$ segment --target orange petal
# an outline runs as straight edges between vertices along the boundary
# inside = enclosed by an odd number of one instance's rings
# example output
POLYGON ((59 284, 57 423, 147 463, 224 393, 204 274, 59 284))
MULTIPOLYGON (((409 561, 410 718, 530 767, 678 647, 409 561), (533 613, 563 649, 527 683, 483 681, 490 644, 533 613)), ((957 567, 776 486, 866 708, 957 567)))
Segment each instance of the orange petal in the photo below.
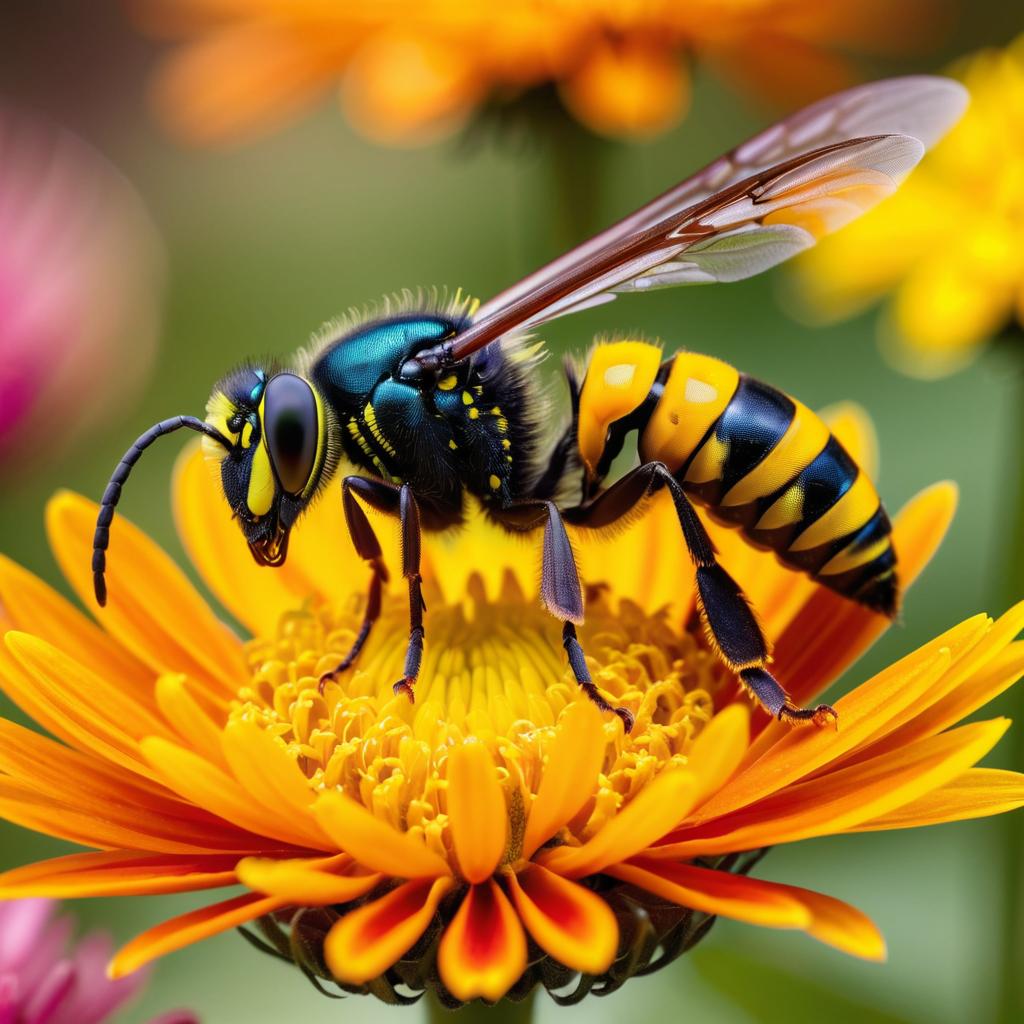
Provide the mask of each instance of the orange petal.
POLYGON ((109 600, 102 611, 95 602, 91 565, 93 532, 99 507, 78 495, 64 491, 49 501, 45 517, 50 544, 65 576, 77 594, 110 634, 157 672, 180 671, 233 697, 239 678, 249 678, 240 642, 215 615, 171 558, 131 522, 117 514, 112 525, 107 569, 109 600))
POLYGON ((176 462, 172 493, 177 530, 187 553, 205 582, 224 606, 255 635, 274 636, 282 613, 300 606, 303 599, 302 583, 286 564, 280 570, 257 566, 222 494, 218 493, 217 485, 198 442, 186 446, 176 462))
POLYGON ((693 830, 679 829, 678 840, 659 847, 650 855, 676 859, 761 848, 842 831, 868 819, 886 814, 959 776, 993 748, 1009 726, 1008 719, 969 725, 924 740, 855 765, 823 774, 811 780, 787 788, 739 812, 715 820, 693 830))
POLYGON ((606 873, 660 896, 670 901, 708 914, 719 915, 766 927, 807 929, 811 924, 812 916, 803 903, 775 884, 731 873, 679 863, 638 860, 629 864, 619 864, 609 868, 606 873))
POLYGON ((447 807, 452 841, 462 874, 470 883, 480 883, 491 876, 505 852, 508 827, 508 813, 492 756, 486 746, 478 740, 471 739, 450 749, 447 761, 447 807))
POLYGON ((234 885, 236 856, 172 857, 117 850, 105 852, 73 854, 14 869, 0 875, 0 899, 35 897, 62 899, 180 893, 234 885))
POLYGON ((330 791, 320 796, 314 806, 314 814, 323 830, 334 842, 367 868, 397 878, 434 878, 451 874, 448 864, 419 840, 407 833, 402 833, 376 817, 368 809, 340 792, 330 791))
POLYGON ((275 911, 287 905, 286 901, 246 894, 224 902, 196 910, 163 923, 132 940, 115 955, 108 968, 108 977, 118 979, 134 972, 153 960, 199 941, 238 927, 250 921, 275 911))
MULTIPOLYGON (((229 775, 185 747, 157 738, 143 740, 141 747, 144 755, 168 786, 188 801, 247 831, 276 840, 283 844, 304 847, 308 846, 312 830, 288 816, 271 813, 255 802, 250 795, 229 775)), ((333 850, 333 844, 324 839, 314 849, 333 850)))
POLYGON ((869 960, 882 961, 886 959, 886 947, 884 938, 871 920, 859 910, 835 898, 806 889, 775 883, 771 883, 777 891, 790 896, 805 907, 811 916, 811 923, 803 929, 813 937, 848 954, 869 960))
POLYGON ((789 728, 770 746, 702 807, 694 819, 706 820, 750 804, 833 762, 884 726, 885 722, 916 702, 945 673, 952 661, 951 649, 976 643, 988 628, 988 619, 977 615, 930 642, 843 697, 836 704, 840 722, 839 730, 789 728))
POLYGON ((925 826, 1004 813, 1024 805, 1024 775, 1016 772, 983 768, 972 768, 954 780, 890 812, 863 822, 845 831, 854 832, 874 831, 925 826))
POLYGON ((378 900, 364 905, 340 918, 332 927, 325 941, 324 952, 326 962, 335 977, 344 982, 357 985, 373 980, 389 968, 416 943, 434 917, 440 900, 454 884, 450 878, 421 879, 403 884, 378 900))
POLYGON ((510 872, 506 876, 514 905, 522 921, 537 944, 559 962, 585 974, 599 975, 609 968, 617 952, 619 933, 614 913, 603 899, 595 893, 534 863, 517 875, 510 872))
POLYGON ((238 880, 249 888, 266 895, 280 898, 300 906, 318 906, 345 903, 367 894, 380 883, 383 877, 379 874, 348 874, 353 864, 352 858, 345 853, 331 858, 301 859, 246 858, 237 865, 238 880))
POLYGON ((199 702, 190 690, 187 676, 175 673, 162 675, 157 681, 155 689, 156 704, 164 718, 177 734, 178 738, 203 757, 226 770, 228 766, 222 750, 221 737, 224 715, 218 715, 216 721, 199 702))
POLYGON ((9 618, 7 628, 28 632, 59 647, 64 653, 90 670, 122 684, 140 699, 151 698, 152 672, 92 622, 68 601, 32 574, 0 554, 0 604, 9 618))
POLYGON ((602 716, 590 700, 577 700, 566 709, 560 719, 550 746, 550 752, 536 796, 530 808, 521 856, 528 861, 537 849, 576 815, 590 798, 604 759, 605 745, 602 716))
POLYGON ((483 884, 471 886, 459 909, 443 935, 438 951, 438 968, 445 985, 457 999, 465 1002, 478 997, 493 1003, 500 1000, 525 971, 527 963, 527 947, 522 925, 508 898, 492 878, 483 884))
POLYGON ((693 775, 685 770, 668 770, 658 776, 638 793, 621 812, 605 824, 590 840, 578 847, 563 846, 540 852, 538 862, 561 875, 577 878, 597 873, 609 866, 629 859, 668 833, 691 809, 697 796, 697 784, 693 775))

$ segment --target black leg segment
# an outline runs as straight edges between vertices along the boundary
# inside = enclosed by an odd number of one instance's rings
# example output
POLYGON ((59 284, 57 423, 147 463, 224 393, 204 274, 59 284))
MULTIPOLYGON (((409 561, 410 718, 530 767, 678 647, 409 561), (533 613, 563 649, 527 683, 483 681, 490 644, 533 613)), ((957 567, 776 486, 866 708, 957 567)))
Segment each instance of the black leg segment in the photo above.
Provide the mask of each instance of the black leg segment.
POLYGON ((790 702, 783 689, 765 667, 770 658, 770 649, 752 609, 737 583, 717 562, 715 549, 696 511, 679 483, 664 464, 654 462, 638 467, 587 504, 564 512, 567 521, 585 527, 600 529, 633 515, 646 498, 663 487, 669 490, 688 551, 695 566, 699 609, 718 654, 774 717, 792 722, 813 721, 818 725, 837 721, 835 710, 826 704, 810 709, 798 708, 790 702))

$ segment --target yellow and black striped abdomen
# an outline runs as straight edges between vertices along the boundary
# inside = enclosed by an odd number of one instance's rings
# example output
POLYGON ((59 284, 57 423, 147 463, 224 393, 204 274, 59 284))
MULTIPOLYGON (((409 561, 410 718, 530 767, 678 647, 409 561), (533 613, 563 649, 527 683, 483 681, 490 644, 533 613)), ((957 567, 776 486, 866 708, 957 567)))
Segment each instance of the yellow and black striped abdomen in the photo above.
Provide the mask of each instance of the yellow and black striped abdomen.
POLYGON ((892 616, 899 600, 890 523, 873 485, 818 416, 795 399, 708 356, 682 352, 675 357, 661 395, 639 438, 642 459, 664 461, 691 496, 708 508, 716 519, 740 529, 754 545, 773 550, 783 563, 803 571, 840 594, 892 616))

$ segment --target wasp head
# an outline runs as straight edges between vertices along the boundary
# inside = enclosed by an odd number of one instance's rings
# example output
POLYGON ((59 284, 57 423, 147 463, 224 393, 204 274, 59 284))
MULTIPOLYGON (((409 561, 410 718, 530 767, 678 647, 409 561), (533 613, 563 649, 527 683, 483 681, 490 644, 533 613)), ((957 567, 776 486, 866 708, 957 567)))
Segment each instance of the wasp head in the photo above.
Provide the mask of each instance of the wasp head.
POLYGON ((314 386, 301 375, 257 366, 233 371, 216 386, 207 405, 207 422, 230 441, 229 449, 205 440, 209 453, 219 459, 222 489, 257 563, 278 567, 285 561, 291 527, 329 477, 334 464, 329 445, 328 410, 314 386))

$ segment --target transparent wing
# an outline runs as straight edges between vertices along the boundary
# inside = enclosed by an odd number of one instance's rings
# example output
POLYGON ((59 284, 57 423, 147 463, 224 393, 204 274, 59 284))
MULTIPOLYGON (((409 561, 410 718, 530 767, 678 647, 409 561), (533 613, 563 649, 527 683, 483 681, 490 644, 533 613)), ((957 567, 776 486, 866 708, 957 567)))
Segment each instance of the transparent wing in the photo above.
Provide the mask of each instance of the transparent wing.
POLYGON ((888 195, 931 145, 958 119, 966 104, 966 91, 953 80, 928 76, 914 76, 867 84, 824 99, 763 132, 613 226, 519 282, 481 307, 472 326, 456 340, 452 354, 460 359, 498 336, 611 300, 616 293, 670 285, 737 280, 757 274, 809 246, 888 195))

